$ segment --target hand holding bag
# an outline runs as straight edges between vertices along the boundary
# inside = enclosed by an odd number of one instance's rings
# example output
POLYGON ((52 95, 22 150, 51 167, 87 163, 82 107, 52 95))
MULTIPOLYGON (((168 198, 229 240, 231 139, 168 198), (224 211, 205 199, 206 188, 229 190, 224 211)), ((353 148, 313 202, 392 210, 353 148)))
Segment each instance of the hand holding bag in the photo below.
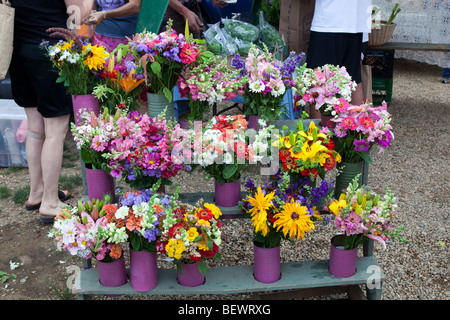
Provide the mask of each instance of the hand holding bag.
POLYGON ((12 55, 13 47, 14 19, 15 9, 10 6, 10 2, 6 0, 0 0, 0 81, 4 79, 9 68, 10 63, 12 55))

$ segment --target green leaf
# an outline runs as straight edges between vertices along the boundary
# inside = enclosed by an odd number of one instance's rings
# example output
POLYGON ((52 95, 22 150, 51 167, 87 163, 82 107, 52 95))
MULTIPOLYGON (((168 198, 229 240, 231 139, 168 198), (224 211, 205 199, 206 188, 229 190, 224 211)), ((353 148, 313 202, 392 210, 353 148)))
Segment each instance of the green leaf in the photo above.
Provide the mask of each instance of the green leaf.
POLYGON ((82 147, 80 154, 81 152, 81 159, 82 159, 84 163, 89 164, 93 163, 92 162, 92 159, 88 150, 83 148, 82 147))
POLYGON ((165 96, 169 101, 169 103, 172 102, 172 92, 166 87, 164 87, 163 90, 163 92, 165 96))
POLYGON ((229 179, 237 170, 237 164, 225 164, 223 172, 223 176, 225 179, 229 179))
POLYGON ((155 62, 151 63, 150 67, 151 67, 153 73, 159 77, 157 78, 161 78, 161 67, 160 62, 159 64, 156 60, 155 62))
POLYGON ((369 153, 370 152, 357 152, 358 155, 365 161, 370 164, 372 164, 372 159, 369 153))
POLYGON ((199 263, 198 267, 201 274, 202 273, 204 276, 206 273, 207 267, 205 263, 204 264, 203 260, 200 260, 199 263))
POLYGON ((177 262, 176 263, 178 273, 183 276, 182 267, 181 268, 181 264, 179 261, 177 262))
POLYGON ((140 250, 140 244, 141 244, 140 240, 138 236, 133 236, 131 237, 130 238, 130 242, 133 249, 133 250, 138 251, 140 250))

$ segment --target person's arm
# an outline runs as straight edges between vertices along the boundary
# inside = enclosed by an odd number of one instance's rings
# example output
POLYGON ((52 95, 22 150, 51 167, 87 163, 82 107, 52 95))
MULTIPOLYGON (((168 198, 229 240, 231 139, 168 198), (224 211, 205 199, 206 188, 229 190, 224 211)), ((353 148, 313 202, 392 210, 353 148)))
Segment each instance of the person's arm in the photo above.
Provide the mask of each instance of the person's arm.
POLYGON ((168 6, 172 9, 179 13, 180 15, 184 17, 185 21, 187 18, 189 29, 192 31, 199 31, 203 30, 203 24, 199 17, 193 12, 185 7, 184 5, 177 0, 170 0, 168 6))
POLYGON ((141 5, 141 0, 129 0, 129 2, 118 8, 107 11, 102 11, 92 12, 88 20, 89 23, 97 25, 101 23, 104 19, 119 17, 123 17, 139 13, 141 5))
POLYGON ((66 7, 75 6, 77 6, 80 10, 81 21, 85 21, 88 18, 95 3, 95 0, 65 0, 66 7))

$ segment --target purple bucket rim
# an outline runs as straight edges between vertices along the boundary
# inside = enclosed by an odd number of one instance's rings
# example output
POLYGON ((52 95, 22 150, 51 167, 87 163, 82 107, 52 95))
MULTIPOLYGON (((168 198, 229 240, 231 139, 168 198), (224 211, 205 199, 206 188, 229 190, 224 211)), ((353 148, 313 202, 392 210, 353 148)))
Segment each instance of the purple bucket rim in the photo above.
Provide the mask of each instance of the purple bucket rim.
POLYGON ((186 282, 183 280, 190 280, 185 278, 185 269, 186 267, 189 271, 190 270, 195 267, 197 271, 199 262, 194 262, 196 263, 182 263, 181 266, 183 272, 183 276, 177 271, 177 276, 176 281, 179 285, 187 287, 195 287, 203 285, 206 283, 206 276, 199 271, 197 272, 202 276, 197 276, 199 277, 198 279, 202 278, 201 284, 199 280, 194 282, 186 281, 186 282))

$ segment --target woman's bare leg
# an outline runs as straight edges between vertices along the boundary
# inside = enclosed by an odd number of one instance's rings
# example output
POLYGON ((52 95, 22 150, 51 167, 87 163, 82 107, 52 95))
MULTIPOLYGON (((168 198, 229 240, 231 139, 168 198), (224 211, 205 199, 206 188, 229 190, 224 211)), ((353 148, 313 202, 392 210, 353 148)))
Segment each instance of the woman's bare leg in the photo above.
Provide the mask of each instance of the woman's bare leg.
POLYGON ((29 205, 39 204, 42 200, 44 189, 44 185, 42 176, 41 161, 41 155, 45 137, 44 122, 42 115, 37 110, 37 108, 24 108, 27 116, 28 124, 26 143, 26 151, 30 183, 30 193, 27 202, 29 205))
POLYGON ((65 204, 58 198, 58 187, 61 169, 64 143, 68 128, 70 114, 65 116, 50 118, 44 118, 45 136, 45 140, 43 145, 41 159, 42 177, 44 188, 41 205, 39 211, 42 215, 51 216, 56 215, 65 204))

